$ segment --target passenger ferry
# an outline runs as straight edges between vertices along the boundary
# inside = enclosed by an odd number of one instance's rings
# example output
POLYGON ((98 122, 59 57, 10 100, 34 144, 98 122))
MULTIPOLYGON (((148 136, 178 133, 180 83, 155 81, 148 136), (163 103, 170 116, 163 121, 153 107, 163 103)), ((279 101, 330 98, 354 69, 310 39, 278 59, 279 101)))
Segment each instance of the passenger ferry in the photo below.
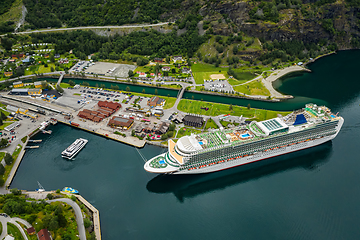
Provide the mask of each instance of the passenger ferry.
POLYGON ((83 147, 87 144, 88 140, 81 138, 79 138, 73 143, 65 150, 61 153, 62 157, 65 158, 69 159, 71 160, 83 147))
POLYGON ((343 118, 332 113, 328 107, 311 104, 307 104, 303 109, 297 110, 283 117, 281 115, 275 118, 259 122, 255 121, 243 126, 237 127, 231 129, 221 130, 182 137, 176 143, 172 140, 168 140, 168 152, 159 155, 151 159, 145 163, 144 168, 148 172, 164 174, 194 174, 214 172, 247 164, 312 147, 322 144, 335 138, 339 132, 344 122, 343 118))

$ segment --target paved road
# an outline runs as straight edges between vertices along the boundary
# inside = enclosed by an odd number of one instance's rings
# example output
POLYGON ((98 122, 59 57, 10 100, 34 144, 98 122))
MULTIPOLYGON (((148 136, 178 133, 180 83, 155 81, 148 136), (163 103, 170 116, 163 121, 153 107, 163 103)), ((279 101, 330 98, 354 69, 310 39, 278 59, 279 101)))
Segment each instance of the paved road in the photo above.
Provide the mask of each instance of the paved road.
POLYGON ((31 224, 30 224, 26 221, 19 218, 12 218, 8 217, 0 216, 0 221, 2 225, 2 232, 0 236, 0 239, 3 239, 7 234, 7 224, 8 222, 13 224, 18 228, 22 235, 25 240, 28 240, 27 236, 24 230, 23 229, 16 221, 18 221, 27 226, 28 227, 30 226, 31 228, 31 224))
POLYGON ((80 240, 86 240, 86 236, 84 224, 82 213, 80 207, 75 202, 68 198, 62 198, 58 199, 50 200, 46 201, 49 203, 54 202, 64 202, 70 205, 74 209, 76 218, 77 226, 78 226, 79 236, 80 240))
MULTIPOLYGON (((170 22, 162 22, 164 23, 150 24, 144 24, 132 25, 112 26, 89 26, 79 27, 67 28, 47 29, 38 30, 28 31, 13 33, 14 34, 25 34, 36 33, 45 32, 64 31, 78 30, 91 29, 101 29, 114 28, 116 29, 133 28, 150 27, 166 25, 170 22)), ((4 36, 7 34, 2 34, 4 35, 0 35, 0 36, 4 36)))

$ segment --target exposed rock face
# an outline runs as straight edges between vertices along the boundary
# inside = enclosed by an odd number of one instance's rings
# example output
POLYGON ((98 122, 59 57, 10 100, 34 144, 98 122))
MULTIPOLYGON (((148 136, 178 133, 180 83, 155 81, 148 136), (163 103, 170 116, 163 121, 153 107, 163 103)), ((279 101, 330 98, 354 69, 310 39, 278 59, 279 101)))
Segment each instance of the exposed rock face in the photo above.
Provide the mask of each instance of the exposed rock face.
MULTIPOLYGON (((350 48, 350 43, 352 38, 360 38, 360 9, 356 8, 352 8, 348 6, 343 2, 323 5, 317 8, 317 11, 313 11, 312 14, 304 17, 300 9, 285 9, 280 11, 282 17, 278 23, 265 22, 258 20, 255 22, 250 22, 249 12, 253 7, 250 2, 230 2, 222 1, 219 3, 208 3, 203 5, 199 11, 205 20, 211 21, 212 26, 214 33, 224 35, 232 34, 238 30, 243 32, 250 36, 272 40, 288 40, 297 39, 307 43, 317 42, 321 39, 325 39, 336 42, 340 49, 350 48), (332 27, 335 31, 331 32, 323 27, 323 21, 327 19, 331 20, 332 27), (225 18, 232 20, 225 23, 225 18)), ((314 3, 316 0, 303 0, 303 3, 314 3)), ((258 10, 255 14, 264 14, 258 10)))

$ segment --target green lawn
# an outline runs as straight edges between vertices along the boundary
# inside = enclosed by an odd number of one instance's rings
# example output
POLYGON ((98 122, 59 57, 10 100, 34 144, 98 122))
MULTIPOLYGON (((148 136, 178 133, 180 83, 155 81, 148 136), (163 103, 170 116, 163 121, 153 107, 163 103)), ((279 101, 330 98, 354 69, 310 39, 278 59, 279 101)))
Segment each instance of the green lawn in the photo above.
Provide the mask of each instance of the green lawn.
POLYGON ((206 130, 210 129, 208 128, 217 129, 218 127, 218 126, 214 121, 214 120, 210 118, 210 120, 209 118, 206 124, 205 129, 206 130))
POLYGON ((252 72, 248 72, 241 69, 233 69, 236 74, 237 79, 236 80, 240 81, 245 80, 247 81, 252 79, 256 77, 256 75, 252 72))
POLYGON ((231 122, 220 120, 221 125, 225 128, 227 128, 228 125, 232 123, 231 122))
POLYGON ((266 88, 265 87, 260 80, 256 80, 244 85, 236 86, 234 88, 235 91, 249 95, 257 95, 270 96, 270 93, 268 89, 266 88))
POLYGON ((252 119, 260 121, 276 117, 278 113, 286 115, 290 112, 280 112, 268 110, 250 108, 238 106, 232 106, 233 110, 229 110, 230 105, 217 103, 213 103, 201 101, 182 99, 178 106, 178 110, 188 113, 200 114, 210 116, 217 116, 223 114, 230 114, 234 116, 241 116, 252 119), (203 109, 199 109, 202 107, 207 107, 209 108, 208 112, 203 109))
POLYGON ((25 70, 25 75, 31 75, 35 73, 47 73, 51 72, 51 68, 52 66, 55 72, 55 64, 53 63, 48 63, 48 67, 46 67, 43 65, 36 65, 30 66, 28 69, 30 70, 25 70))
POLYGON ((18 145, 19 147, 13 152, 12 156, 14 160, 13 160, 12 164, 8 165, 5 165, 5 167, 4 180, 6 181, 9 174, 19 154, 22 148, 22 147, 19 143, 18 145))
POLYGON ((60 83, 60 87, 64 89, 65 88, 71 87, 71 85, 67 83, 60 83))
POLYGON ((7 223, 7 230, 8 234, 13 236, 16 240, 24 240, 24 239, 20 231, 15 225, 11 223, 7 223))
POLYGON ((14 122, 15 121, 9 122, 11 121, 7 122, 3 123, 4 124, 0 126, 0 130, 4 130, 4 128, 8 126, 14 122))
POLYGON ((205 79, 209 80, 210 79, 210 75, 215 74, 224 74, 225 78, 227 78, 229 77, 227 73, 228 69, 229 68, 215 67, 216 66, 209 64, 205 64, 199 63, 197 64, 193 64, 191 67, 192 73, 193 73, 196 84, 203 84, 205 79))
POLYGON ((189 128, 181 128, 181 130, 180 128, 176 137, 179 138, 180 138, 187 135, 191 135, 191 133, 197 134, 201 133, 201 130, 189 128))

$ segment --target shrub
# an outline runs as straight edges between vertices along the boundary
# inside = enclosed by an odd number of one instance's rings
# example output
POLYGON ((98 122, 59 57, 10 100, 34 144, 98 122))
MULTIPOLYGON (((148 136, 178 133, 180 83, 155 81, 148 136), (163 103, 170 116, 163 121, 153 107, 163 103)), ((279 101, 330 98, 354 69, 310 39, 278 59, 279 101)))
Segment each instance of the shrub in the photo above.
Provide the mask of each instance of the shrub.
POLYGON ((5 162, 7 165, 11 165, 14 159, 13 158, 9 153, 6 153, 4 158, 5 162))
POLYGON ((3 165, 4 164, 0 164, 0 175, 3 175, 5 173, 5 169, 3 165))
POLYGON ((54 197, 50 192, 48 195, 47 193, 47 198, 50 200, 54 198, 54 197))
POLYGON ((87 228, 89 228, 92 224, 92 220, 91 222, 88 218, 84 218, 84 227, 87 228))
POLYGON ((20 140, 24 143, 25 143, 27 139, 27 136, 25 136, 20 140))

